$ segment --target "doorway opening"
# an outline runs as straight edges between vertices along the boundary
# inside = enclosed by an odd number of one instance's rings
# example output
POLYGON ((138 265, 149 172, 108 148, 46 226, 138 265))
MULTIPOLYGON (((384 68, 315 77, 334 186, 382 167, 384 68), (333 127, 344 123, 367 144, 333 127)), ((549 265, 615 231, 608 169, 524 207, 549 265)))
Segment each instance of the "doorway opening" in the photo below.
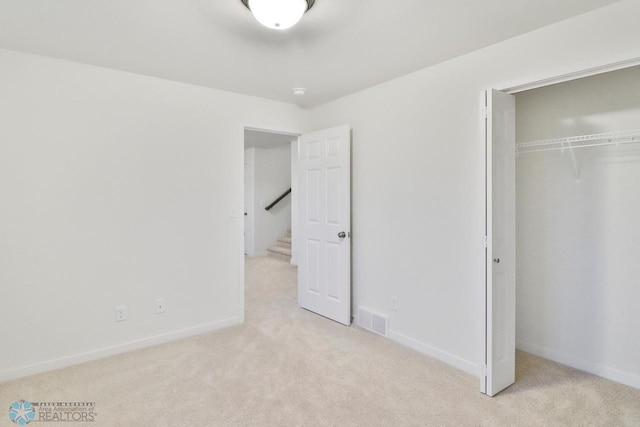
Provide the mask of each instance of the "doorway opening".
MULTIPOLYGON (((633 303, 638 297, 637 284, 640 280, 640 270, 636 261, 640 255, 638 240, 629 236, 640 236, 640 194, 635 185, 640 179, 640 66, 629 66, 521 91, 513 91, 515 143, 513 187, 514 193, 513 219, 514 223, 513 295, 495 274, 510 255, 501 253, 490 235, 487 251, 487 295, 487 382, 491 382, 492 352, 515 353, 516 349, 632 386, 640 388, 640 377, 636 361, 640 355, 640 335, 632 326, 640 320, 633 303), (490 320, 513 323, 501 333, 490 320), (511 307, 513 316, 505 316, 511 307), (511 332, 512 337, 500 336, 511 332)), ((506 220, 495 213, 486 219, 495 229, 506 220)), ((492 395, 504 388, 500 386, 490 392, 487 385, 485 392, 492 395)), ((495 163, 488 172, 497 180, 495 163)))
POLYGON ((244 169, 243 190, 244 219, 243 226, 243 248, 244 258, 242 275, 243 279, 243 288, 242 292, 246 314, 250 317, 254 315, 251 311, 261 305, 252 303, 254 299, 276 298, 290 293, 297 282, 297 274, 294 243, 296 217, 295 192, 291 189, 296 187, 297 134, 245 127, 243 135, 243 165, 244 169))

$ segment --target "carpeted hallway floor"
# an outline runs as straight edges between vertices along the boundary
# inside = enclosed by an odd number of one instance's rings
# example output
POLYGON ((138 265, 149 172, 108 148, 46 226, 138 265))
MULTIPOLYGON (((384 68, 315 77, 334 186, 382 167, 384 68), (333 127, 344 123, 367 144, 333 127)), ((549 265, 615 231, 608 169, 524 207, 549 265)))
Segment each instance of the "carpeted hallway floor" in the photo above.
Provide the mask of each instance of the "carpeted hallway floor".
MULTIPOLYGON (((246 324, 235 327, 7 383, 0 384, 0 407, 7 407, 16 399, 27 398, 37 401, 95 401, 98 415, 93 426, 215 426, 223 425, 286 426, 604 426, 640 426, 640 391, 520 352, 517 356, 517 383, 495 398, 480 395, 476 378, 356 327, 345 327, 299 308, 296 303, 296 270, 286 263, 269 258, 253 258, 246 261, 246 324)), ((0 414, 0 426, 14 426, 3 410, 0 414)))

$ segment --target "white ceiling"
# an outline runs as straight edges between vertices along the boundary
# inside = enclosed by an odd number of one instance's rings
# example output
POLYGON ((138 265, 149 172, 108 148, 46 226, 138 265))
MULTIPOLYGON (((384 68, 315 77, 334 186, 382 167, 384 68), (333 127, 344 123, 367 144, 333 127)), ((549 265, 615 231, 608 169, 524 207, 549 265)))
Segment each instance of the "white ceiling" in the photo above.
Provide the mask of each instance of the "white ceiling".
POLYGON ((552 23, 613 3, 618 0, 319 0, 296 27, 283 32, 269 30, 259 25, 239 0, 0 0, 0 47, 91 64, 308 106, 320 104, 552 23), (293 87, 307 87, 307 93, 303 98, 292 95, 293 87))

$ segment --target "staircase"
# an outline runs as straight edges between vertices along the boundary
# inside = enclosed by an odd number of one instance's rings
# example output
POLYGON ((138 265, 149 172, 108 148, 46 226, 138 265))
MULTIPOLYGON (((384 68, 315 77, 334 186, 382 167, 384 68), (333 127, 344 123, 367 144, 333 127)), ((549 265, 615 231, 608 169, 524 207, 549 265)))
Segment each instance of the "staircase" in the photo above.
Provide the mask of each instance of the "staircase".
POLYGON ((292 249, 291 248, 291 234, 290 229, 284 236, 280 237, 275 245, 267 248, 267 252, 268 256, 288 262, 292 261, 291 260, 292 249))

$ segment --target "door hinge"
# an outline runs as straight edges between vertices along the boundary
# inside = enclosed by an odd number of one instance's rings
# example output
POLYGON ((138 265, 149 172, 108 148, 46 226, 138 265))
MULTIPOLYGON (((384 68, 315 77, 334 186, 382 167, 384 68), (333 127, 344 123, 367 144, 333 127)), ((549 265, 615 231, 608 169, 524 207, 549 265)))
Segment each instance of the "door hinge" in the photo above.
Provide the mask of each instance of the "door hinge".
POLYGON ((488 238, 489 237, 485 236, 483 238, 483 243, 485 248, 489 247, 488 246, 488 238))
POLYGON ((481 367, 480 365, 480 376, 486 377, 487 375, 487 367, 486 365, 482 365, 481 367))
POLYGON ((488 108, 489 107, 485 106, 483 107, 482 108, 482 114, 485 119, 488 118, 488 108))

